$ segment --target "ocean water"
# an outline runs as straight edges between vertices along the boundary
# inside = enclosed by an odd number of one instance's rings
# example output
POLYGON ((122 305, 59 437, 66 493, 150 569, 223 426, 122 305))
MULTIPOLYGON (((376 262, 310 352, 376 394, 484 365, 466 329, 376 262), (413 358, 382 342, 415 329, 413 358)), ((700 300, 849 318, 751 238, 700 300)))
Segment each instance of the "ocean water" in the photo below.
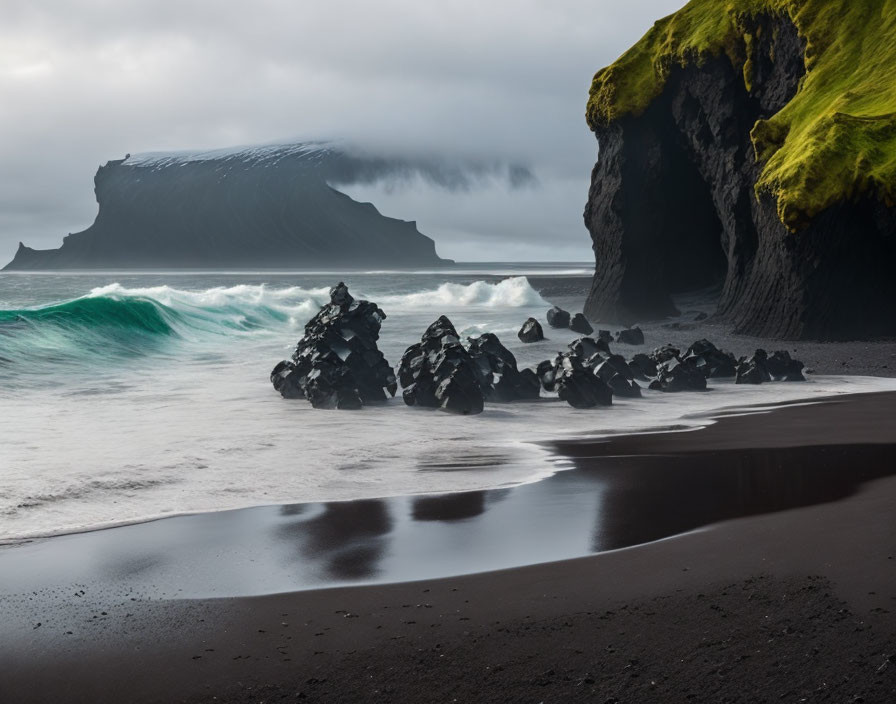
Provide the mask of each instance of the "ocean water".
POLYGON ((461 417, 405 406, 399 395, 384 406, 349 412, 313 410, 304 400, 283 400, 268 383, 271 367, 290 355, 306 321, 328 300, 328 287, 343 279, 355 297, 373 300, 386 312, 379 345, 392 365, 438 315, 447 314, 464 336, 493 331, 517 357, 520 366, 532 366, 565 348, 576 334, 546 329, 549 340, 524 346, 515 334, 527 316, 542 318, 554 301, 577 310, 575 298, 544 300, 526 276, 580 277, 591 272, 586 265, 481 265, 423 272, 143 273, 0 274, 0 540, 7 541, 139 521, 163 516, 269 504, 340 500, 495 488, 535 481, 569 466, 543 443, 562 436, 595 436, 675 425, 699 427, 718 409, 896 387, 892 381, 855 377, 818 377, 806 383, 744 387, 721 381, 705 394, 667 395, 646 391, 643 400, 620 400, 611 408, 576 410, 545 393, 540 401, 489 405, 479 417, 461 417))

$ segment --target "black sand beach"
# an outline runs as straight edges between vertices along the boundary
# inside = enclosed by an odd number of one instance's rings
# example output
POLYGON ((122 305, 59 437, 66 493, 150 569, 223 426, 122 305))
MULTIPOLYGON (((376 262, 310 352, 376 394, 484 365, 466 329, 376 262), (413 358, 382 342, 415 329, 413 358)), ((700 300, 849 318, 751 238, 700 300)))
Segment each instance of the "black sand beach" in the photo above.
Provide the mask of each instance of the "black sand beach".
MULTIPOLYGON (((574 459, 577 468, 554 476, 581 477, 564 496, 584 492, 588 482, 600 480, 610 496, 588 536, 593 550, 656 542, 564 561, 430 580, 300 591, 263 596, 183 599, 150 582, 154 564, 137 541, 132 564, 111 554, 93 585, 39 583, 1 595, 0 698, 4 701, 565 701, 891 701, 896 694, 896 601, 896 523, 892 516, 896 490, 896 439, 893 420, 896 394, 868 394, 724 419, 704 430, 618 437, 602 443, 568 443, 556 449, 574 459), (708 525, 713 526, 665 540, 656 539, 708 525), (127 595, 122 588, 129 582, 145 586, 127 595)), ((478 514, 472 496, 451 501, 422 501, 413 507, 418 521, 431 521, 438 534, 490 514, 486 497, 478 514)), ((336 568, 378 563, 371 553, 385 534, 374 522, 344 550, 322 552, 336 568)), ((53 539, 0 550, 0 570, 9 575, 16 550, 35 550, 33 563, 45 560, 45 570, 66 573, 53 539)), ((347 545, 332 519, 321 533, 331 545, 347 545)), ((233 584, 227 573, 252 568, 237 561, 221 572, 222 583, 233 584)), ((127 545, 127 528, 101 532, 127 545)), ((197 550, 194 563, 200 574, 210 562, 197 550)), ((86 554, 70 543, 69 565, 86 554)), ((518 537, 511 524, 504 537, 508 546, 518 537)), ((230 561, 226 549, 218 545, 220 565, 230 561)), ((217 574, 206 572, 199 579, 215 584, 217 574)), ((420 565, 439 562, 438 552, 420 565)))

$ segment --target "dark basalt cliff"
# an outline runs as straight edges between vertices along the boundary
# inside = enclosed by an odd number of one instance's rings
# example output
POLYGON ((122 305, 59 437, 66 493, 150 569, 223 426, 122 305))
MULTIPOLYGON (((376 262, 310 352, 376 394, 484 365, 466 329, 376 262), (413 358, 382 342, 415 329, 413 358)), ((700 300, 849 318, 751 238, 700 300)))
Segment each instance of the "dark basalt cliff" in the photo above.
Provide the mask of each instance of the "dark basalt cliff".
POLYGON ((429 266, 450 263, 438 257, 432 240, 420 233, 414 223, 384 216, 370 203, 359 203, 328 184, 373 178, 385 169, 383 163, 351 157, 325 145, 303 144, 195 154, 145 155, 107 162, 95 175, 95 194, 100 208, 95 221, 87 230, 66 236, 60 249, 34 250, 21 244, 8 270, 119 268, 176 268, 358 266, 429 266))
POLYGON ((721 296, 716 316, 744 333, 783 338, 845 339, 896 334, 896 210, 882 199, 856 189, 794 228, 784 225, 775 195, 757 187, 764 163, 757 155, 754 127, 781 111, 802 87, 806 70, 806 41, 787 15, 759 15, 748 20, 751 44, 751 80, 745 81, 745 71, 726 54, 670 68, 660 93, 640 112, 592 123, 600 148, 584 215, 596 256, 596 272, 584 313, 592 320, 630 322, 676 314, 672 294, 721 284, 721 296))

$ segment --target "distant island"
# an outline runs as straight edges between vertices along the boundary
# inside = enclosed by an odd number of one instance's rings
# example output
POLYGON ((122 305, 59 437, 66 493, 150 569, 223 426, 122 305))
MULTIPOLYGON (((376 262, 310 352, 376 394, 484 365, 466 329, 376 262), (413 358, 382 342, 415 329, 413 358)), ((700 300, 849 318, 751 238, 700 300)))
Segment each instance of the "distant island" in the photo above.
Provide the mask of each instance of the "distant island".
POLYGON ((592 319, 631 322, 675 314, 672 294, 715 285, 722 291, 716 317, 745 333, 793 339, 853 339, 896 334, 896 90, 891 72, 896 62, 896 0, 849 2, 838 0, 692 0, 681 10, 658 21, 637 44, 593 77, 586 117, 601 146, 584 215, 596 256, 596 272, 585 312, 592 319))
POLYGON ((37 270, 127 268, 304 268, 321 266, 356 267, 378 266, 411 267, 452 264, 436 254, 434 241, 420 232, 415 223, 384 216, 370 203, 359 203, 329 184, 375 180, 379 174, 424 168, 418 165, 353 155, 330 143, 307 143, 228 149, 197 153, 150 153, 113 160, 98 169, 94 181, 99 210, 94 223, 86 230, 66 236, 59 249, 35 250, 22 244, 5 270, 37 270))

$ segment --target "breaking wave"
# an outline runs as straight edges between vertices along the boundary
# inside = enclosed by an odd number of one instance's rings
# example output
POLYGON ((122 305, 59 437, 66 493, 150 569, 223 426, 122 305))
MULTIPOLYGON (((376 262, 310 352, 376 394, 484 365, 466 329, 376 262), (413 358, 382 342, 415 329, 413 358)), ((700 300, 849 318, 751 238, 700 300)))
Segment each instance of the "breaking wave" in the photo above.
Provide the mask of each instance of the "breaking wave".
MULTIPOLYGON (((195 290, 180 289, 166 285, 141 288, 130 288, 115 283, 90 290, 86 296, 37 308, 0 311, 0 376, 5 376, 12 369, 46 373, 45 363, 68 363, 89 366, 111 360, 172 351, 176 346, 212 337, 253 335, 267 331, 279 333, 285 328, 300 329, 328 300, 328 288, 270 287, 263 285, 241 285, 195 290)), ((465 308, 507 308, 548 305, 523 276, 518 276, 495 282, 475 281, 469 284, 444 283, 434 289, 397 294, 380 295, 357 290, 356 297, 374 300, 392 317, 407 311, 431 310, 443 314, 465 308)))

